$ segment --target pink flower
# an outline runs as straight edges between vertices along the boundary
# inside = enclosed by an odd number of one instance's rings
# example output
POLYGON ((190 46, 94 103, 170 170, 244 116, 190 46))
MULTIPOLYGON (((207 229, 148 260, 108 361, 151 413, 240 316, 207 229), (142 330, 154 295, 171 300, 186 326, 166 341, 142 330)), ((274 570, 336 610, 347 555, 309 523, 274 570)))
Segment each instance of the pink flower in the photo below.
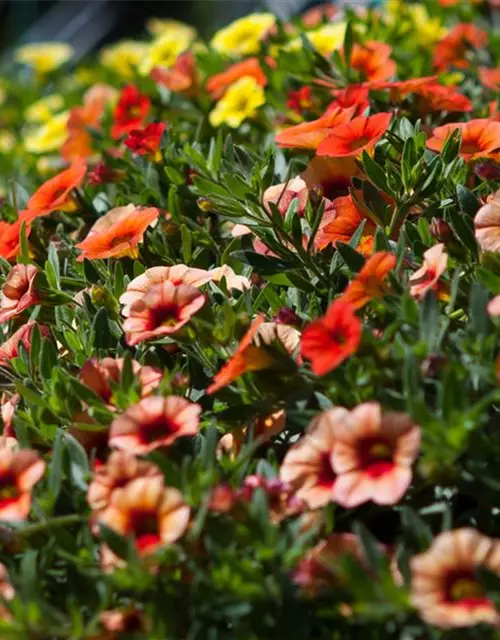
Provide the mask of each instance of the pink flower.
POLYGON ((291 203, 296 199, 298 200, 298 214, 303 217, 309 196, 308 184, 300 177, 298 176, 287 182, 272 186, 266 189, 263 195, 263 204, 265 209, 270 212, 269 202, 276 205, 281 215, 285 215, 291 203))
MULTIPOLYGON (((19 329, 5 342, 0 347, 0 366, 4 366, 8 364, 9 361, 15 358, 19 355, 19 343, 22 343, 25 348, 29 351, 31 347, 31 341, 34 328, 37 324, 35 321, 30 321, 19 329)), ((49 335, 49 329, 43 325, 38 325, 42 337, 45 337, 49 335)))
POLYGON ((33 265, 16 264, 10 271, 2 287, 0 298, 0 323, 5 322, 11 318, 21 313, 28 308, 37 304, 39 300, 35 287, 35 280, 39 270, 33 265))
POLYGON ((31 495, 33 486, 39 481, 45 470, 45 464, 36 452, 30 449, 14 450, 8 447, 1 447, 0 452, 0 521, 22 521, 26 519, 31 507, 31 495))
POLYGON ((400 501, 410 485, 412 477, 411 467, 419 453, 420 439, 420 428, 414 424, 408 415, 401 413, 387 413, 383 416, 380 404, 373 402, 360 404, 333 424, 333 435, 335 439, 331 460, 333 469, 338 476, 333 492, 335 501, 347 508, 352 508, 370 500, 380 505, 395 504, 400 501))
POLYGON ((111 423, 109 442, 110 446, 118 448, 134 454, 146 454, 160 447, 167 447, 173 444, 179 437, 197 435, 201 408, 199 404, 193 403, 182 397, 178 396, 161 397, 155 396, 145 398, 128 409, 111 423))
POLYGON ((126 318, 123 326, 126 334, 126 341, 131 347, 149 339, 159 338, 173 334, 185 325, 190 319, 205 303, 205 296, 195 287, 185 284, 175 285, 166 279, 165 281, 152 287, 145 295, 123 309, 122 313, 126 318))
POLYGON ((410 278, 410 294, 417 299, 422 299, 429 290, 435 291, 438 297, 442 297, 444 290, 443 284, 438 281, 447 268, 448 256, 444 249, 444 245, 440 243, 427 250, 424 254, 424 263, 421 268, 414 273, 410 278))
POLYGON ((313 422, 308 431, 287 453, 280 469, 280 479, 284 482, 289 483, 295 489, 297 497, 302 500, 311 508, 317 508, 325 505, 333 501, 334 489, 338 477, 332 466, 332 454, 335 442, 335 426, 348 412, 343 408, 335 408, 319 415, 313 422))
POLYGON ((476 239, 482 250, 496 253, 500 252, 500 189, 487 198, 487 203, 482 206, 477 212, 474 220, 475 234, 476 239))

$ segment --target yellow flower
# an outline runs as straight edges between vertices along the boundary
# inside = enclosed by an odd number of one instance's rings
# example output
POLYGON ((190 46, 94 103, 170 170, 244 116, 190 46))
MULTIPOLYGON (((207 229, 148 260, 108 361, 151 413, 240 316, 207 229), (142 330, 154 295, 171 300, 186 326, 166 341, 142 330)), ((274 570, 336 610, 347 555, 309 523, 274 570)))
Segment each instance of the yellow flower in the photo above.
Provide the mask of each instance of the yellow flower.
POLYGON ((216 33, 211 42, 212 47, 221 53, 231 55, 249 55, 259 52, 261 40, 266 33, 275 23, 275 17, 269 13, 255 13, 235 21, 216 33))
POLYGON ((148 50, 148 46, 146 43, 129 40, 124 40, 101 50, 100 56, 100 60, 103 66, 114 71, 124 77, 129 78, 134 76, 140 63, 144 58, 148 50))
POLYGON ((30 134, 25 137, 24 144, 25 148, 28 152, 41 154, 53 151, 58 150, 66 140, 68 133, 66 127, 69 115, 69 111, 66 111, 54 116, 47 122, 30 134))
POLYGON ((257 109, 265 103, 265 97, 264 90, 252 76, 244 76, 230 86, 210 114, 209 119, 212 126, 217 127, 224 123, 233 128, 237 128, 246 119, 254 116, 257 109))
POLYGON ((43 43, 34 43, 23 46, 17 49, 15 53, 15 57, 16 61, 27 65, 31 67, 37 72, 41 74, 46 73, 58 68, 70 59, 74 53, 73 49, 69 44, 61 42, 47 42, 43 43))
POLYGON ((147 21, 146 26, 150 33, 155 36, 161 36, 167 33, 170 35, 174 35, 181 38, 187 38, 192 41, 196 36, 196 30, 191 26, 179 21, 165 19, 153 18, 147 21))
POLYGON ((64 100, 60 94, 53 94, 42 98, 34 102, 28 107, 25 109, 24 113, 25 119, 29 122, 48 122, 54 114, 62 109, 64 105, 64 100))
POLYGON ((152 42, 146 56, 141 64, 139 68, 141 75, 147 75, 154 67, 169 67, 174 65, 179 55, 188 48, 192 41, 191 34, 186 33, 180 34, 171 33, 167 32, 162 35, 152 42))
POLYGON ((3 153, 7 153, 15 147, 16 143, 16 139, 14 135, 9 131, 0 131, 0 151, 3 153))
POLYGON ((327 24, 313 31, 308 32, 305 34, 315 49, 322 55, 326 57, 330 56, 333 51, 342 47, 347 26, 345 22, 327 24))
POLYGON ((435 17, 430 17, 425 6, 419 3, 409 4, 401 0, 388 0, 386 4, 386 21, 388 25, 400 27, 405 24, 408 40, 420 45, 427 46, 438 41, 446 34, 447 30, 441 23, 439 18, 435 17))

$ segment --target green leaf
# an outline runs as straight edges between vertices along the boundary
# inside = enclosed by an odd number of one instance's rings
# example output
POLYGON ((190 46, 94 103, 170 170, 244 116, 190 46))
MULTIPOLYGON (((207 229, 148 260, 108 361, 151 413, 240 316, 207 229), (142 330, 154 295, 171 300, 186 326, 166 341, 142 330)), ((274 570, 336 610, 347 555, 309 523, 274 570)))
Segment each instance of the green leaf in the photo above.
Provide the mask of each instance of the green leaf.
POLYGON ((375 160, 365 151, 363 151, 362 158, 363 167, 366 174, 373 184, 387 194, 392 194, 392 191, 388 185, 385 172, 375 160))
POLYGON ((341 242, 337 242, 336 247, 338 251, 351 271, 357 272, 364 266, 365 260, 363 256, 350 246, 341 242))

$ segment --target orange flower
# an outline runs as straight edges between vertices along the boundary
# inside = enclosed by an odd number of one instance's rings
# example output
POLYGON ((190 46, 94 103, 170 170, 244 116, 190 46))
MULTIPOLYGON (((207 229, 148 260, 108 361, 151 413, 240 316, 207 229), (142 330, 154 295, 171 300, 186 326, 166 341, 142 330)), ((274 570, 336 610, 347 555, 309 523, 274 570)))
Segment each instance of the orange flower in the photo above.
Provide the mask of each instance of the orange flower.
MULTIPOLYGON (((334 247, 337 241, 348 243, 359 226, 366 218, 363 212, 357 206, 351 195, 337 198, 333 202, 331 207, 325 212, 319 229, 314 241, 315 250, 322 250, 332 243, 334 247)), ((364 229, 364 238, 373 238, 373 234, 375 230, 374 224, 368 219, 364 229)), ((369 248, 371 251, 371 242, 369 248)))
POLYGON ((228 69, 221 73, 216 74, 208 78, 206 85, 206 89, 214 100, 218 100, 234 82, 245 76, 249 76, 255 79, 260 86, 266 86, 267 82, 267 78, 261 67, 258 58, 251 57, 231 65, 228 69))
POLYGON ((351 157, 335 158, 316 156, 310 160, 306 170, 299 175, 306 183, 309 189, 320 186, 324 196, 330 200, 334 200, 339 197, 348 195, 352 178, 361 174, 361 172, 355 158, 351 157))
POLYGON ((205 303, 205 296, 195 287, 185 284, 175 285, 166 279, 165 281, 152 287, 146 294, 122 310, 122 314, 126 319, 123 326, 126 333, 126 341, 131 347, 144 341, 173 334, 183 327, 191 318, 205 303))
POLYGON ((442 628, 467 627, 483 623, 499 625, 500 617, 494 602, 489 598, 477 575, 477 570, 482 566, 500 577, 500 548, 498 540, 486 537, 473 528, 463 528, 442 533, 435 538, 427 551, 412 558, 411 563, 412 582, 411 595, 412 602, 425 622, 442 628))
POLYGON ((108 506, 115 490, 122 488, 132 481, 138 478, 149 478, 153 477, 163 479, 163 475, 159 467, 148 461, 137 458, 124 451, 114 451, 108 458, 105 465, 99 467, 95 472, 87 493, 87 500, 90 507, 93 511, 100 511, 108 506))
POLYGON ((396 63, 391 59, 392 47, 384 43, 375 41, 369 41, 363 44, 354 43, 349 63, 350 68, 358 72, 362 81, 387 80, 396 73, 396 63))
POLYGON ((364 150, 370 152, 378 141, 385 133, 389 125, 392 118, 392 113, 379 113, 372 116, 358 116, 348 123, 335 127, 331 134, 322 141, 317 149, 318 156, 344 157, 349 156, 360 156, 364 150))
POLYGON ((311 368, 316 375, 324 375, 336 368, 346 359, 357 351, 361 338, 362 326, 360 321, 354 314, 352 306, 339 298, 330 305, 325 315, 307 325, 303 332, 301 342, 301 355, 311 361, 311 368))
POLYGON ((4 221, 0 221, 0 257, 9 260, 16 258, 20 249, 20 233, 23 222, 26 222, 25 227, 26 237, 29 237, 31 230, 30 218, 21 212, 21 214, 15 223, 9 223, 4 221))
POLYGON ((488 42, 488 34, 471 23, 459 23, 435 46, 433 59, 434 67, 441 72, 451 66, 462 68, 466 68, 470 65, 467 59, 467 52, 471 49, 482 49, 488 42))
POLYGON ((287 107, 291 110, 300 115, 312 107, 313 101, 311 87, 307 86, 304 86, 295 91, 289 91, 287 95, 287 107))
POLYGON ((489 196, 486 203, 477 212, 474 220, 475 234, 476 239, 482 250, 494 252, 500 252, 500 189, 493 194, 489 196))
MULTIPOLYGON (((138 300, 142 299, 151 289, 157 285, 168 281, 177 286, 183 284, 195 287, 199 287, 208 282, 212 279, 209 272, 203 269, 193 268, 187 266, 183 264, 180 264, 169 267, 162 266, 149 268, 142 274, 131 281, 127 287, 125 292, 120 298, 120 303, 128 307, 138 300)), ((126 316, 126 309, 122 311, 126 316)))
POLYGON ((370 107, 369 98, 369 88, 365 85, 358 85, 354 84, 338 90, 332 90, 332 93, 335 97, 333 101, 328 105, 326 113, 327 113, 336 108, 347 109, 354 107, 355 108, 354 115, 358 116, 362 114, 370 107))
POLYGON ((87 169, 87 165, 83 162, 77 161, 71 166, 47 181, 37 190, 29 200, 27 204, 27 208, 23 213, 30 220, 39 216, 46 215, 56 210, 60 210, 65 211, 74 209, 75 205, 74 200, 72 195, 72 191, 81 185, 85 176, 87 169))
POLYGON ((166 87, 171 91, 177 93, 182 93, 187 96, 194 96, 198 91, 198 75, 196 67, 196 60, 194 55, 191 51, 187 51, 179 55, 173 67, 169 68, 159 67, 153 68, 151 72, 151 78, 157 83, 166 87))
POLYGON ((459 154, 464 160, 468 161, 486 157, 491 157, 494 151, 500 147, 500 122, 496 122, 490 119, 475 119, 465 123, 451 123, 435 128, 432 133, 432 137, 427 140, 427 147, 432 150, 439 152, 442 150, 447 139, 455 130, 459 130, 461 134, 461 141, 459 154))
MULTIPOLYGON (((161 478, 139 478, 129 483, 124 487, 114 491, 110 504, 106 509, 98 514, 98 523, 105 525, 121 535, 131 538, 140 557, 144 557, 154 553, 160 548, 165 545, 171 544, 180 538, 186 530, 189 522, 190 510, 184 501, 182 495, 177 489, 164 487, 161 478)), ((104 544, 101 548, 101 556, 105 570, 110 570, 124 563, 104 544)))
POLYGON ((496 68, 492 69, 487 67, 479 67, 479 75, 481 83, 486 87, 490 89, 495 92, 500 91, 500 68, 496 68))
POLYGON ((242 375, 247 372, 265 369, 271 367, 274 361, 272 357, 266 350, 254 345, 253 341, 260 327, 264 321, 264 316, 258 316, 252 323, 250 327, 238 346, 238 348, 230 359, 214 377, 213 382, 207 389, 207 394, 212 394, 224 387, 228 385, 242 375))
POLYGON ((383 296, 386 290, 386 286, 383 282, 387 275, 394 267, 396 263, 396 258, 393 254, 386 252, 377 252, 370 257, 355 278, 348 286, 342 297, 344 301, 349 303, 355 309, 361 308, 373 299, 383 296))
POLYGON ((145 398, 129 408, 112 422, 110 430, 109 445, 134 454, 143 454, 148 453, 160 447, 167 447, 173 444, 179 437, 194 436, 198 431, 201 408, 199 404, 193 403, 180 396, 173 396, 165 397, 156 396, 145 398))
POLYGON ((337 126, 347 123, 351 119, 355 109, 351 107, 350 109, 346 109, 336 108, 325 114, 316 120, 302 123, 298 125, 290 127, 279 133, 275 137, 276 143, 281 147, 290 148, 317 149, 324 139, 328 137, 337 126))
POLYGON ((338 475, 334 490, 334 499, 345 508, 353 508, 369 500, 381 505, 394 504, 400 500, 410 485, 412 476, 411 466, 418 454, 420 443, 420 430, 405 413, 388 413, 383 415, 379 403, 363 403, 344 415, 343 419, 335 423, 333 427, 335 442, 332 454, 332 467, 338 475))
POLYGON ((388 90, 391 103, 392 102, 397 102, 405 98, 408 94, 421 91, 426 86, 437 81, 437 76, 433 76, 430 76, 410 79, 402 81, 387 81, 377 80, 366 82, 363 86, 371 90, 379 91, 388 90))
POLYGON ((444 249, 444 245, 440 243, 427 250, 424 254, 424 263, 421 268, 414 273, 410 278, 410 294, 417 299, 422 299, 429 290, 435 291, 438 296, 443 289, 443 285, 438 281, 447 268, 448 256, 444 249))
POLYGON ((45 464, 36 452, 28 449, 14 450, 3 446, 0 450, 0 521, 22 521, 26 519, 31 507, 31 492, 33 487, 43 475, 45 470, 45 464))
MULTIPOLYGON (((30 321, 18 329, 7 341, 0 345, 0 366, 6 366, 11 359, 16 358, 19 354, 19 343, 22 343, 25 349, 29 352, 31 345, 31 340, 34 327, 38 324, 34 321, 30 321)), ((42 337, 46 337, 50 334, 49 329, 43 325, 38 325, 42 337)))
POLYGON ((69 162, 86 159, 93 154, 92 137, 89 128, 98 130, 107 105, 115 98, 116 90, 112 87, 108 85, 99 83, 87 90, 84 96, 83 106, 78 106, 71 109, 67 124, 68 136, 61 149, 61 154, 62 158, 69 162))
MULTIPOLYGON (((86 361, 80 371, 79 377, 82 382, 91 389, 108 404, 112 404, 113 398, 113 385, 119 383, 122 373, 125 360, 122 358, 117 358, 105 357, 100 361, 96 358, 86 361)), ((163 374, 161 370, 150 366, 144 366, 135 360, 131 360, 131 366, 133 375, 140 388, 141 398, 151 394, 154 389, 160 384, 163 374)))
POLYGON ((123 207, 114 208, 97 220, 89 232, 86 238, 76 246, 81 252, 77 259, 78 261, 100 259, 113 257, 118 258, 126 256, 134 257, 138 255, 137 245, 142 241, 146 229, 156 221, 160 213, 158 209, 153 207, 145 208, 130 204, 123 207))
POLYGON ((471 100, 452 87, 443 86, 435 81, 421 87, 418 93, 421 98, 419 106, 421 110, 430 111, 467 112, 474 110, 471 100))
POLYGON ((16 264, 10 271, 1 289, 0 300, 0 324, 19 314, 30 307, 35 305, 40 301, 35 286, 35 280, 39 270, 33 265, 16 264))
POLYGON ((336 422, 342 419, 347 412, 345 408, 335 408, 322 413, 314 419, 305 435, 289 449, 280 468, 280 479, 284 482, 291 484, 296 492, 296 496, 303 501, 312 509, 321 507, 333 501, 333 492, 337 477, 332 465, 332 453, 335 441, 334 432, 334 426, 336 422))

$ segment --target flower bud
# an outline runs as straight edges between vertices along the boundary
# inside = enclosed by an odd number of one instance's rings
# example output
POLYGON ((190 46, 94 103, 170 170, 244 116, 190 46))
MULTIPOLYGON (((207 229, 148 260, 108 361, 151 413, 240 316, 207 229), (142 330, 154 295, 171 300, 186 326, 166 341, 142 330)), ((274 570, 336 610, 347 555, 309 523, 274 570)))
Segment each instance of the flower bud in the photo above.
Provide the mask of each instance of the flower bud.
POLYGON ((199 208, 202 212, 207 213, 215 211, 214 206, 212 201, 207 198, 203 197, 201 197, 197 199, 197 204, 199 208))
POLYGON ((274 321, 278 324, 283 324, 295 326, 301 326, 302 322, 298 315, 294 311, 288 307, 282 307, 278 312, 274 318, 274 321))
POLYGON ((497 164, 491 161, 482 161, 475 164, 474 171, 479 178, 486 180, 500 180, 500 165, 497 164))
POLYGON ((439 242, 446 244, 450 243, 454 239, 454 235, 453 231, 448 223, 444 219, 440 218, 433 218, 430 226, 430 230, 431 236, 439 242))

